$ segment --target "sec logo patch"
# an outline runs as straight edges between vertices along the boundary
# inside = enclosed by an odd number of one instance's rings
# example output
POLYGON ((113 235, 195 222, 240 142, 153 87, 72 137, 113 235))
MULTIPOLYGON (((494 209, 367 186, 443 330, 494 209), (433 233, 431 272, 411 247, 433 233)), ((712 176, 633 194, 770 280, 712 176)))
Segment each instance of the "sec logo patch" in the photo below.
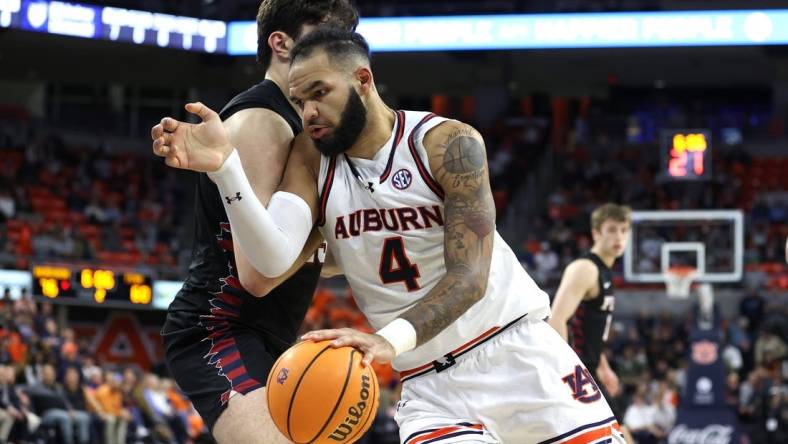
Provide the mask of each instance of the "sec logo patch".
POLYGON ((394 187, 400 190, 405 190, 411 185, 412 181, 412 175, 410 171, 406 169, 400 169, 393 175, 392 180, 394 187))

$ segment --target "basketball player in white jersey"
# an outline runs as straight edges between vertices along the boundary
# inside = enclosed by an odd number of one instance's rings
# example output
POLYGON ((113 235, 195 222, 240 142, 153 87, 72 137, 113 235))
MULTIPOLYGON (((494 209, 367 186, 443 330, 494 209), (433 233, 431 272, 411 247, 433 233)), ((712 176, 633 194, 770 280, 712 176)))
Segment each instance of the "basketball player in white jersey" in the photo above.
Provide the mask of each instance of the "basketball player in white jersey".
POLYGON ((350 329, 318 331, 304 336, 313 340, 332 339, 335 346, 353 345, 365 353, 364 361, 392 362, 404 381, 397 417, 402 443, 498 443, 619 442, 618 425, 596 385, 570 347, 543 319, 549 314, 549 299, 523 270, 510 249, 496 232, 483 139, 470 125, 421 112, 393 111, 378 96, 369 62, 369 48, 360 34, 325 28, 307 35, 291 52, 290 97, 303 111, 304 133, 297 137, 280 188, 266 208, 251 193, 240 160, 213 111, 200 104, 189 104, 186 109, 200 116, 204 123, 193 125, 167 118, 162 123, 163 134, 154 141, 153 150, 171 166, 207 172, 227 197, 225 207, 240 245, 257 270, 267 276, 277 276, 291 267, 316 222, 352 290, 360 308, 378 332, 369 335, 350 329))
MULTIPOLYGON (((594 242, 591 250, 569 264, 565 270, 552 305, 552 313, 548 323, 566 340, 570 343, 592 376, 603 384, 599 387, 618 420, 623 420, 623 412, 619 409, 615 398, 620 392, 620 384, 617 376, 610 366, 603 350, 611 325, 615 302, 612 267, 618 257, 624 253, 629 237, 631 221, 631 211, 630 207, 609 203, 599 207, 592 212, 591 219, 592 236, 594 242)), ((626 429, 622 428, 623 434, 628 435, 626 429)), ((628 436, 627 442, 633 442, 628 436)))

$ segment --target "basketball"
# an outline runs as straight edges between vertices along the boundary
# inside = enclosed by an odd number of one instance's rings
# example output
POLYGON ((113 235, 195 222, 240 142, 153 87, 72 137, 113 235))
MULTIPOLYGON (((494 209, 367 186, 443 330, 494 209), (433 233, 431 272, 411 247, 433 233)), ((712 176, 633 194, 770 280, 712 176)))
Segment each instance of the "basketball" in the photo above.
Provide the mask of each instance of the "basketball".
POLYGON ((290 440, 297 444, 306 443, 352 443, 361 437, 371 425, 377 411, 379 400, 378 381, 372 366, 362 367, 362 353, 352 347, 332 348, 329 341, 314 342, 306 341, 293 346, 277 360, 269 375, 267 383, 267 402, 272 419, 280 431, 290 440))

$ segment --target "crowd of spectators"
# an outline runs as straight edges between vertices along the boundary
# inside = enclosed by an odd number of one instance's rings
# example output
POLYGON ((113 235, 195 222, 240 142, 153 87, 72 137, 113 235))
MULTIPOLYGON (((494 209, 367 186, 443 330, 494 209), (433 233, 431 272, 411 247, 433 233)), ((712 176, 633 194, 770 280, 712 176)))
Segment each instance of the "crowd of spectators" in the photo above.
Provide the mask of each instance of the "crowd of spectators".
POLYGON ((138 155, 110 154, 107 146, 92 147, 68 145, 55 133, 46 132, 41 136, 26 135, 20 140, 0 133, 0 249, 0 267, 26 269, 31 262, 60 261, 131 265, 154 268, 162 278, 180 278, 183 268, 172 267, 179 262, 184 263, 189 251, 192 183, 190 174, 168 169, 161 163, 138 155))
MULTIPOLYGON (((770 117, 761 104, 702 106, 697 101, 685 105, 661 102, 647 106, 639 102, 628 111, 609 109, 626 105, 606 103, 577 114, 563 144, 553 147, 555 156, 550 174, 554 179, 545 195, 544 210, 527 220, 528 227, 514 247, 524 266, 544 285, 555 285, 564 267, 592 244, 589 215, 599 205, 606 202, 616 202, 643 210, 742 209, 745 216, 745 263, 749 272, 768 274, 767 284, 774 289, 788 289, 788 274, 782 266, 782 245, 788 234, 788 177, 783 173, 788 167, 788 156, 779 151, 753 156, 743 140, 749 137, 783 138, 785 130, 782 120, 770 117), (709 128, 713 138, 712 179, 699 182, 680 182, 665 180, 665 167, 661 162, 661 129, 709 128)), ((721 226, 717 233, 703 232, 703 239, 690 239, 712 243, 719 248, 708 250, 707 267, 731 261, 731 233, 721 226)), ((648 272, 658 271, 657 258, 649 264, 642 264, 648 272)), ((642 237, 632 242, 644 242, 642 237)))
MULTIPOLYGON (((737 413, 740 430, 753 444, 784 442, 788 437, 788 327, 788 309, 782 296, 768 298, 753 289, 741 301, 737 316, 720 321, 719 330, 722 340, 719 353, 725 365, 725 404, 737 413)), ((668 314, 648 316, 645 312, 636 318, 616 321, 606 351, 608 359, 618 376, 622 387, 619 403, 626 406, 624 422, 634 433, 639 443, 664 443, 677 419, 677 411, 687 388, 688 340, 695 321, 692 315, 677 319, 668 314)))
POLYGON ((27 294, 14 302, 6 294, 0 301, 0 422, 0 442, 54 442, 67 444, 184 443, 198 441, 205 433, 202 421, 168 376, 142 371, 138 367, 113 365, 97 362, 87 340, 76 338, 73 330, 56 322, 51 304, 37 304, 27 294))

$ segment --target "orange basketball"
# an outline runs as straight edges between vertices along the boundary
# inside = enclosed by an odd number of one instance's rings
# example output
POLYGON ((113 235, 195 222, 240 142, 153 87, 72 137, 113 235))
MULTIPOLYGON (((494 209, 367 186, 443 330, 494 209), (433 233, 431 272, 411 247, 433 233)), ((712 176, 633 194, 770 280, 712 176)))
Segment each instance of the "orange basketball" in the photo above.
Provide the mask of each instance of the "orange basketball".
POLYGON ((306 341, 297 344, 285 352, 276 362, 268 377, 267 386, 267 400, 270 413, 275 424, 284 435, 296 444, 351 443, 359 439, 372 424, 379 404, 379 388, 377 378, 371 366, 361 367, 362 353, 352 347, 332 348, 329 341, 314 342, 306 341))

